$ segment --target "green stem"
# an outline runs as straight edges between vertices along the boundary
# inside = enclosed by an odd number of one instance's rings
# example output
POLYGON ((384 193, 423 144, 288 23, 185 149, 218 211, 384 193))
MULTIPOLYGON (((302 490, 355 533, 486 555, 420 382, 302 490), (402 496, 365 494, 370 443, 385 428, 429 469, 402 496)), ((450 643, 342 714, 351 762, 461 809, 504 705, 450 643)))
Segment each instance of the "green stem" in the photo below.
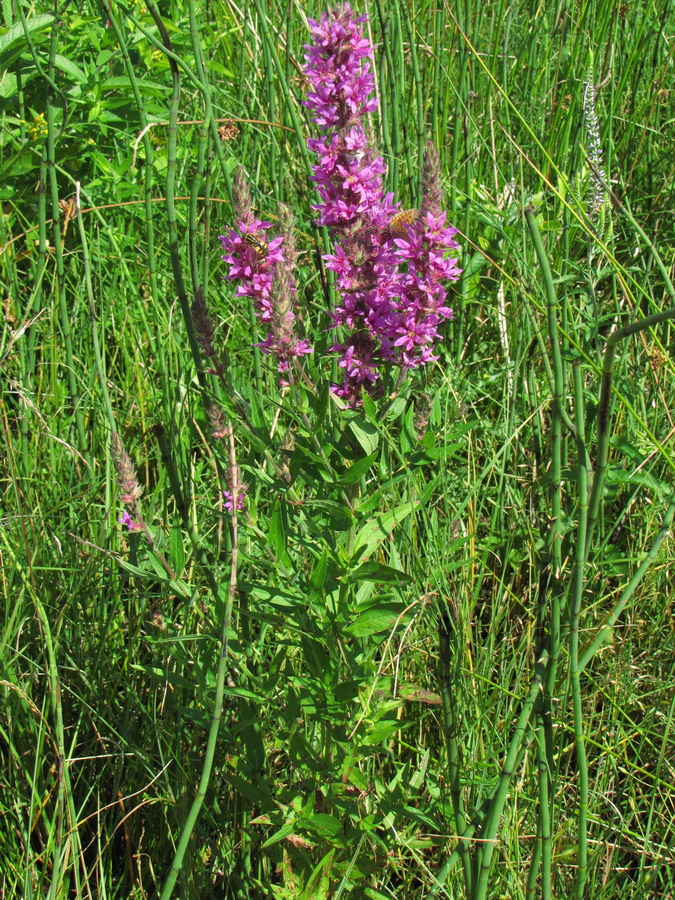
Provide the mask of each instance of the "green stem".
POLYGON ((98 335, 97 320, 91 276, 90 255, 79 202, 79 184, 76 196, 76 215, 82 250, 82 256, 89 309, 93 351, 97 374, 111 433, 117 430, 112 406, 108 389, 108 384, 104 361, 98 335))
POLYGON ((573 592, 570 611, 570 669, 577 771, 579 775, 579 793, 577 871, 575 891, 576 900, 583 900, 587 866, 587 827, 589 792, 588 769, 586 753, 580 680, 579 649, 579 622, 583 592, 586 558, 586 533, 588 517, 588 471, 586 465, 584 401, 582 375, 580 362, 576 360, 573 371, 574 381, 575 413, 578 447, 578 517, 573 592))
MULTIPOLYGON (((457 677, 454 681, 451 677, 450 664, 451 653, 450 646, 450 635, 455 632, 456 624, 446 612, 441 617, 439 627, 439 677, 443 716, 442 720, 446 744, 448 760, 449 783, 453 809, 455 830, 457 834, 463 834, 467 827, 467 819, 461 792, 460 771, 460 755, 457 737, 458 727, 458 719, 455 699, 458 693, 457 677)), ((468 844, 464 844, 460 850, 464 872, 466 895, 471 896, 473 882, 470 856, 468 844)), ((455 668, 456 675, 462 670, 458 664, 455 668)))
POLYGON ((603 359, 600 394, 597 414, 598 428, 596 469, 592 484, 589 506, 586 546, 586 553, 590 551, 594 530, 599 514, 607 471, 610 431, 610 411, 612 391, 612 372, 614 357, 617 345, 624 339, 668 320, 675 319, 675 306, 655 314, 617 329, 610 334, 603 359))
POLYGON ((553 400, 551 434, 552 523, 549 534, 549 551, 552 567, 549 588, 551 592, 550 611, 544 609, 546 599, 542 598, 541 624, 544 628, 547 611, 550 616, 549 627, 550 656, 541 703, 541 729, 538 733, 537 743, 540 754, 545 753, 545 758, 539 757, 539 827, 541 837, 542 897, 546 900, 551 896, 552 866, 551 838, 552 822, 554 734, 553 727, 553 697, 556 689, 558 661, 561 642, 561 605, 559 588, 562 564, 562 427, 563 392, 565 379, 558 327, 557 299, 550 266, 532 207, 526 207, 525 215, 543 277, 547 301, 547 314, 553 377, 553 400))
MULTIPOLYGON (((186 819, 171 867, 170 871, 160 896, 160 900, 169 900, 173 892, 193 832, 210 783, 222 714, 225 682, 228 666, 227 662, 229 638, 234 600, 237 587, 238 541, 237 500, 238 484, 233 484, 232 541, 229 590, 222 618, 220 636, 220 650, 217 669, 213 707, 203 765, 197 790, 186 819)), ((230 470, 236 473, 237 469, 232 430, 228 428, 230 448, 230 470)), ((218 598, 217 590, 214 599, 218 598)))
POLYGON ((661 528, 653 544, 618 600, 594 638, 582 654, 578 664, 579 672, 583 671, 596 653, 609 638, 613 626, 623 611, 645 574, 656 558, 661 545, 669 533, 675 510, 675 496, 670 502, 663 520, 661 528))
POLYGON ((473 900, 483 900, 487 897, 488 881, 492 857, 496 844, 499 825, 508 794, 510 782, 516 770, 515 766, 527 736, 528 725, 533 714, 537 698, 543 689, 543 682, 548 662, 548 652, 544 651, 537 662, 528 693, 523 702, 508 749, 497 787, 491 801, 480 835, 482 851, 477 857, 476 885, 473 900))

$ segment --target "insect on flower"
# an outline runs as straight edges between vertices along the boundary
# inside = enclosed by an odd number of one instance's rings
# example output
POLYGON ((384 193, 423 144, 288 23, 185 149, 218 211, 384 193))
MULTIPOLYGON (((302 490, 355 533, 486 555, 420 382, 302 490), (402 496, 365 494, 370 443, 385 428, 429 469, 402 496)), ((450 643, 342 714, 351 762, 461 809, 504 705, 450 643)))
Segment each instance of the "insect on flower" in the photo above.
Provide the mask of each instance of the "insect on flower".
POLYGON ((394 216, 389 224, 389 231, 394 237, 407 238, 407 233, 406 227, 414 225, 419 215, 419 210, 413 208, 400 211, 394 216))
POLYGON ((243 235, 243 240, 253 248, 260 259, 264 259, 268 254, 268 245, 263 241, 258 238, 255 234, 249 232, 243 235))

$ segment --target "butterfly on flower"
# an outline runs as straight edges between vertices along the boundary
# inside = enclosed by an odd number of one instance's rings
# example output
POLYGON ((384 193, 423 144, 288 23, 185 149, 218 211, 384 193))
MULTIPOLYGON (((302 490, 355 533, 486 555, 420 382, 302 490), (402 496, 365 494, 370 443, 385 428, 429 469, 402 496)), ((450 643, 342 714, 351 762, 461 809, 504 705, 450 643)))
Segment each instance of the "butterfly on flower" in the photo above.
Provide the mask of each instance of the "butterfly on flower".
POLYGON ((260 259, 264 259, 268 254, 268 245, 253 233, 249 232, 243 235, 243 240, 253 248, 260 259))
POLYGON ((393 237, 403 238, 407 238, 407 226, 413 226, 419 217, 419 210, 413 209, 402 210, 395 214, 388 226, 390 232, 393 237))

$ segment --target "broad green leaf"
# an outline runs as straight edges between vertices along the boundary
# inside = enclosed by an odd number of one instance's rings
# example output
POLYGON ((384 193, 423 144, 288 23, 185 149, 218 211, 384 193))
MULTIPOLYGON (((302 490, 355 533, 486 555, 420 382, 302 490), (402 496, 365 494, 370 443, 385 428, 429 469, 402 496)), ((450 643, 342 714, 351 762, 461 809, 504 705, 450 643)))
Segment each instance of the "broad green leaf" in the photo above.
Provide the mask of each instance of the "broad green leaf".
POLYGON ((332 866, 335 849, 332 849, 320 862, 313 871, 302 895, 303 900, 328 900, 330 887, 329 873, 332 866))
POLYGON ((379 514, 364 525, 357 534, 354 541, 356 560, 361 563, 365 562, 404 519, 414 511, 418 504, 413 502, 407 502, 391 510, 379 514))
POLYGON ((354 483, 360 479, 371 467, 377 458, 377 452, 375 452, 355 462, 340 478, 338 483, 345 485, 354 483))
POLYGON ((350 573, 347 582, 364 581, 370 581, 376 583, 384 583, 402 585, 411 583, 413 581, 412 577, 400 570, 386 565, 375 562, 366 562, 350 573))
POLYGON ((357 618, 344 630, 356 637, 363 637, 387 630, 391 630, 397 621, 402 608, 390 604, 377 607, 372 607, 359 614, 357 618))
MULTIPOLYGON (((21 55, 27 46, 23 24, 19 22, 7 29, 5 33, 0 36, 0 71, 9 68, 21 55)), ((56 20, 52 14, 43 14, 26 19, 26 30, 31 37, 35 37, 40 32, 45 30, 56 20)))
POLYGON ((429 705, 439 705, 443 702, 440 695, 426 689, 413 684, 400 684, 398 690, 399 696, 407 701, 420 702, 429 705))
MULTIPOLYGON (((156 82, 144 79, 136 79, 140 94, 162 99, 166 99, 167 91, 166 86, 156 82)), ((128 76, 116 76, 106 79, 101 88, 106 92, 115 90, 123 92, 126 96, 131 97, 131 83, 128 76)))
POLYGON ((330 815, 322 813, 314 813, 299 820, 303 827, 315 832, 324 836, 335 836, 341 832, 342 828, 340 821, 336 818, 330 815))
POLYGON ((87 82, 88 78, 87 74, 77 65, 66 57, 56 53, 54 60, 56 67, 71 76, 73 80, 80 84, 83 84, 87 82))
POLYGON ((291 822, 284 825, 261 845, 261 849, 263 849, 273 845, 283 840, 290 835, 294 833, 296 826, 295 822, 291 822))
POLYGON ((169 578, 162 566, 154 557, 149 558, 152 566, 157 565, 157 569, 150 570, 138 567, 131 564, 124 557, 118 556, 114 556, 116 560, 121 567, 135 576, 144 579, 151 579, 169 585, 174 593, 181 598, 188 600, 192 598, 192 593, 189 587, 182 581, 169 578))
POLYGON ((349 427, 359 444, 367 455, 373 454, 378 447, 379 437, 376 427, 360 416, 355 418, 349 423, 349 427))

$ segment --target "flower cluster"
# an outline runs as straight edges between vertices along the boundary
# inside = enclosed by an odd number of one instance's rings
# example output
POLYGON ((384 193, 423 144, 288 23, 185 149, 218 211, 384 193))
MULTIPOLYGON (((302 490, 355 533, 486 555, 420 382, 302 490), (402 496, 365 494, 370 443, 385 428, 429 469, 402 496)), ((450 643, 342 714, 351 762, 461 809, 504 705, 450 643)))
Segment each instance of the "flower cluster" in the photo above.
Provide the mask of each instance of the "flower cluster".
POLYGON ((224 505, 225 510, 231 513, 234 511, 234 495, 236 483, 237 502, 236 506, 237 510, 243 510, 248 486, 241 479, 241 472, 235 460, 236 474, 233 474, 233 440, 231 427, 226 420, 222 408, 215 402, 211 402, 207 409, 211 433, 215 440, 226 441, 227 453, 230 460, 226 473, 227 489, 223 491, 224 505))
POLYGON ((127 527, 128 531, 139 531, 144 530, 143 525, 139 522, 137 522, 129 512, 125 510, 117 521, 121 525, 127 527))
POLYGON ((445 293, 439 280, 458 278, 457 260, 445 261, 444 251, 458 247, 440 209, 440 183, 437 154, 428 167, 437 166, 424 191, 422 209, 416 220, 398 238, 388 229, 397 207, 383 188, 384 161, 375 151, 364 118, 378 107, 369 59, 373 50, 361 27, 366 17, 355 17, 348 3, 309 24, 314 43, 307 45, 305 74, 312 87, 305 102, 315 123, 326 132, 322 138, 308 140, 308 147, 319 156, 312 175, 322 202, 316 205, 320 224, 328 226, 335 241, 335 252, 325 257, 327 267, 335 272, 341 301, 331 313, 334 328, 340 326, 351 332, 346 341, 331 348, 341 353, 339 365, 345 372, 345 381, 332 389, 350 405, 358 404, 362 387, 370 388, 379 376, 378 367, 385 362, 414 368, 436 358, 432 354, 433 343, 438 339, 438 325, 453 312, 444 305, 445 293))
POLYGON ((603 165, 603 151, 600 134, 600 127, 595 104, 595 88, 590 70, 584 83, 583 106, 583 115, 588 145, 588 157, 591 168, 591 178, 588 201, 588 214, 590 218, 594 218, 600 210, 605 199, 605 189, 606 175, 603 165))
POLYGON ((141 517, 138 502, 142 492, 142 488, 138 481, 133 463, 126 450, 120 436, 117 432, 113 432, 111 440, 111 453, 118 486, 121 492, 121 499, 126 507, 117 521, 121 525, 130 531, 143 531, 147 533, 146 527, 141 517))
POLYGON ((256 218, 252 211, 250 196, 242 169, 236 173, 234 194, 236 218, 235 228, 219 238, 225 254, 221 258, 230 265, 227 279, 240 281, 234 295, 251 298, 259 320, 269 328, 267 336, 259 345, 263 351, 276 357, 278 361, 278 372, 283 373, 288 371, 291 359, 311 353, 312 349, 307 340, 299 339, 295 331, 295 312, 296 289, 291 272, 296 260, 292 236, 292 218, 281 216, 287 223, 286 233, 266 241, 266 233, 273 223, 256 218))
POLYGON ((445 225, 446 215, 441 209, 440 161, 433 143, 429 142, 424 155, 422 178, 422 207, 414 223, 405 227, 406 237, 394 237, 394 243, 397 247, 397 260, 407 265, 407 270, 401 277, 401 294, 396 304, 398 316, 393 319, 393 342, 400 352, 400 364, 408 368, 415 368, 436 359, 432 352, 434 342, 440 339, 438 326, 453 315, 452 309, 445 305, 446 292, 441 283, 444 280, 458 280, 461 271, 457 266, 458 258, 446 258, 445 253, 448 249, 459 249, 454 239, 457 229, 445 225))
MULTIPOLYGON (((239 483, 237 490, 237 510, 240 511, 244 509, 246 490, 247 492, 248 486, 244 483, 239 483)), ((234 491, 226 490, 222 492, 225 501, 224 506, 225 510, 231 513, 234 511, 234 491)))
POLYGON ((333 13, 322 15, 320 22, 309 20, 313 43, 307 46, 305 73, 312 88, 304 104, 312 111, 312 119, 327 134, 308 141, 308 147, 319 156, 312 176, 322 202, 316 205, 319 223, 328 227, 335 240, 335 252, 325 257, 327 267, 335 272, 341 301, 331 313, 334 328, 341 326, 352 332, 344 342, 331 348, 341 353, 339 365, 345 372, 345 381, 332 389, 351 406, 360 400, 361 386, 370 387, 379 377, 378 366, 382 360, 382 338, 386 336, 393 301, 398 291, 398 273, 394 249, 387 239, 388 224, 396 210, 392 195, 385 193, 382 179, 386 170, 383 159, 376 153, 363 118, 378 108, 369 60, 372 49, 361 28, 364 17, 355 17, 347 4, 333 13))
MULTIPOLYGON (((339 301, 329 313, 333 328, 340 328, 344 339, 330 349, 340 354, 338 365, 345 379, 331 389, 351 407, 360 404, 362 389, 372 390, 385 364, 416 368, 438 358, 432 354, 443 321, 453 316, 442 282, 460 277, 456 258, 446 258, 447 251, 457 249, 456 230, 445 224, 438 154, 430 143, 424 155, 421 208, 397 216, 398 206, 384 188, 385 163, 377 151, 367 117, 378 108, 370 59, 373 48, 363 32, 364 17, 355 16, 347 2, 318 21, 309 20, 312 42, 306 46, 305 74, 310 86, 305 103, 323 136, 308 140, 308 146, 317 156, 312 178, 321 201, 315 205, 319 224, 328 228, 334 240, 334 251, 324 257, 327 268, 335 273, 339 301)), ((288 371, 291 358, 311 352, 308 342, 295 335, 296 291, 292 276, 295 260, 292 225, 282 226, 283 235, 265 243, 264 236, 270 224, 254 217, 245 180, 240 172, 235 179, 236 227, 220 239, 230 268, 227 278, 240 280, 236 295, 252 298, 258 318, 270 328, 260 347, 277 358, 280 373, 288 371)))

